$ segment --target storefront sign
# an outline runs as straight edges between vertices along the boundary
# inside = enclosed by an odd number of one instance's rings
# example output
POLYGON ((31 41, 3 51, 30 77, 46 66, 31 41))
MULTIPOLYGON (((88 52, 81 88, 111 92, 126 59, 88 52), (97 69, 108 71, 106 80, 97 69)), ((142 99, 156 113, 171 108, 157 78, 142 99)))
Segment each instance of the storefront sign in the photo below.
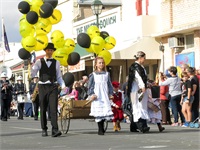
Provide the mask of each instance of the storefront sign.
MULTIPOLYGON (((117 23, 116 15, 112 16, 106 18, 103 18, 99 20, 99 29, 102 29, 107 27, 105 26, 111 25, 117 23)), ((88 28, 92 25, 96 25, 96 22, 95 21, 90 23, 77 28, 76 30, 77 34, 82 33, 84 33, 82 32, 86 33, 88 28)))
POLYGON ((80 60, 78 64, 73 66, 68 65, 68 70, 69 72, 73 72, 84 71, 85 69, 85 60, 80 60))
MULTIPOLYGON (((116 8, 115 8, 111 10, 104 12, 99 16, 99 28, 100 30, 108 28, 116 27, 116 24, 118 27, 121 21, 120 18, 121 18, 120 15, 121 17, 120 9, 121 11, 120 7, 116 8)), ((92 25, 96 25, 97 22, 95 14, 94 16, 92 16, 88 18, 84 19, 80 21, 75 22, 73 26, 74 26, 74 31, 77 35, 81 33, 86 33, 88 28, 92 25)))

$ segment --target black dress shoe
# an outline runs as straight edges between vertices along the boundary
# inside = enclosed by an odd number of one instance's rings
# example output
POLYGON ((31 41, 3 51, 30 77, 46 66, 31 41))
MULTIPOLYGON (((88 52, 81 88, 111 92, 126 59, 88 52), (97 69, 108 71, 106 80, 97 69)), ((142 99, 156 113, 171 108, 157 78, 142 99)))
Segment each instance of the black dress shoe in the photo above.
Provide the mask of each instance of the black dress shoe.
POLYGON ((130 132, 140 132, 138 130, 134 129, 130 129, 130 132))
POLYGON ((48 136, 47 130, 42 130, 42 135, 43 137, 48 136))
POLYGON ((151 127, 145 127, 140 131, 144 133, 149 132, 150 128, 151 127))
POLYGON ((5 118, 0 119, 3 121, 7 121, 7 119, 5 118))
POLYGON ((166 129, 164 127, 160 127, 159 130, 161 132, 166 129))
POLYGON ((63 134, 59 131, 52 131, 52 137, 57 137, 62 135, 63 134))
POLYGON ((38 118, 34 118, 34 120, 38 120, 38 118))
POLYGON ((19 117, 18 116, 18 120, 23 120, 23 118, 19 117))

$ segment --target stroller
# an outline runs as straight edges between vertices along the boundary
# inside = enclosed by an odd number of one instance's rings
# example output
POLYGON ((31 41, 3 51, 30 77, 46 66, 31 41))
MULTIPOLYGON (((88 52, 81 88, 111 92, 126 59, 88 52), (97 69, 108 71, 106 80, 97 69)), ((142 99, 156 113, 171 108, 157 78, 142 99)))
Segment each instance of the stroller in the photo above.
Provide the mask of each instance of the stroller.
POLYGON ((198 122, 199 122, 199 117, 197 117, 194 121, 189 124, 190 128, 199 128, 199 126, 200 126, 198 122))

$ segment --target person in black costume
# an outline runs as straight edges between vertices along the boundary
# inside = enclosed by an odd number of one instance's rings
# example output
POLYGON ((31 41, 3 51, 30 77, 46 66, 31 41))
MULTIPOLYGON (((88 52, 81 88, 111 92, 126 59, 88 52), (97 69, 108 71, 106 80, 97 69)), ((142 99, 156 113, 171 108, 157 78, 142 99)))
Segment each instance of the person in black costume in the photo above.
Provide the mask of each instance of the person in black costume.
POLYGON ((50 111, 52 130, 52 137, 57 137, 63 134, 59 131, 58 126, 57 120, 58 104, 58 94, 59 96, 58 89, 58 84, 60 85, 62 89, 65 89, 65 83, 63 79, 62 78, 61 70, 60 69, 60 62, 52 58, 52 53, 56 50, 53 43, 48 43, 47 47, 44 50, 46 54, 46 56, 45 57, 38 60, 36 62, 33 66, 31 72, 31 76, 34 77, 37 73, 39 70, 39 81, 38 83, 39 93, 40 113, 41 121, 42 135, 43 137, 48 136, 47 129, 48 129, 47 124, 47 119, 46 112, 49 104, 50 111))
POLYGON ((147 126, 147 121, 149 118, 148 114, 147 107, 148 96, 146 92, 147 84, 147 77, 146 72, 142 64, 144 63, 145 59, 145 53, 141 51, 138 51, 136 55, 134 56, 136 60, 130 67, 129 69, 128 86, 127 95, 131 100, 132 104, 133 118, 131 122, 130 129, 131 132, 138 132, 137 129, 144 133, 149 131, 150 129, 151 128, 147 126))
POLYGON ((1 103, 1 120, 3 121, 7 121, 8 117, 8 111, 10 108, 11 101, 12 97, 12 86, 10 85, 8 80, 6 80, 7 76, 6 72, 2 72, 1 75, 0 88, 1 86, 1 97, 0 95, 1 103))

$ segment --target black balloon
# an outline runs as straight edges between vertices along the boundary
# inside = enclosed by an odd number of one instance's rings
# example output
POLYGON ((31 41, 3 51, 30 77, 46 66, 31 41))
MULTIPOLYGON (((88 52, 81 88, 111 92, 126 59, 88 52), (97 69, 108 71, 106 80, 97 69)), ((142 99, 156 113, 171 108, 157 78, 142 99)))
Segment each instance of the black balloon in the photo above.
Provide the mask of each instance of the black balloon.
POLYGON ((22 14, 26 14, 30 11, 30 7, 29 3, 25 1, 21 1, 18 5, 18 9, 22 14))
POLYGON ((77 37, 77 42, 81 47, 85 48, 89 48, 91 43, 91 40, 88 34, 84 33, 80 33, 77 37))
POLYGON ((67 87, 71 86, 74 82, 74 78, 75 79, 73 74, 69 72, 68 72, 63 75, 63 79, 65 83, 65 86, 69 86, 67 87))
POLYGON ((80 60, 80 56, 77 52, 73 52, 68 55, 68 60, 67 61, 68 65, 76 65, 80 60))
POLYGON ((26 16, 26 21, 27 19, 28 23, 33 24, 37 23, 38 19, 38 14, 34 11, 29 11, 26 16))
POLYGON ((100 36, 104 39, 108 37, 109 36, 108 32, 104 31, 101 31, 100 34, 100 36))
POLYGON ((31 56, 30 52, 23 48, 22 48, 18 51, 18 55, 21 59, 26 60, 24 59, 29 59, 31 56))
POLYGON ((39 13, 42 18, 47 18, 51 16, 53 12, 53 7, 50 3, 46 3, 42 5, 39 10, 39 13))
POLYGON ((58 3, 58 0, 44 0, 44 3, 48 3, 52 5, 53 8, 57 8, 56 7, 58 3))

